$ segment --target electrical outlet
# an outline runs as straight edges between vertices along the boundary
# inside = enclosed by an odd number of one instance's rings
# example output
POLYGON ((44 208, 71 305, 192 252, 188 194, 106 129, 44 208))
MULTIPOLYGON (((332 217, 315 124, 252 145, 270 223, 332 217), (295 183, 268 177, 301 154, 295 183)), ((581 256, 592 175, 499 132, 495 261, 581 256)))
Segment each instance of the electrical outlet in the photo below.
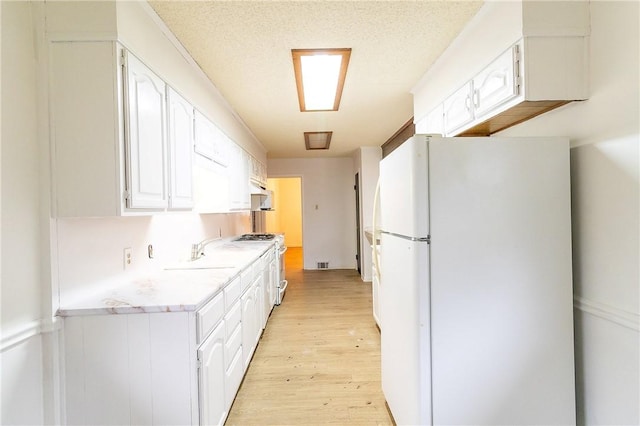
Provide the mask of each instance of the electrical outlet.
POLYGON ((123 264, 124 270, 127 270, 132 264, 132 251, 131 247, 127 247, 129 248, 124 248, 123 253, 123 264))

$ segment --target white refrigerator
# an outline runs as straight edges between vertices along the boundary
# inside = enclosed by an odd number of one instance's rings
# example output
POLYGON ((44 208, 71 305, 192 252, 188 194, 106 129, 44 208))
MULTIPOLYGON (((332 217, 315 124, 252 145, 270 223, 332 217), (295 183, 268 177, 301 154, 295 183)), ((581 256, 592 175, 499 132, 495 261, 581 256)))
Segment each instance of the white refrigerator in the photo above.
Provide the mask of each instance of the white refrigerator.
POLYGON ((460 425, 575 424, 575 412, 569 158, 569 141, 565 138, 446 138, 416 134, 380 162, 380 309, 382 389, 397 425, 460 425))

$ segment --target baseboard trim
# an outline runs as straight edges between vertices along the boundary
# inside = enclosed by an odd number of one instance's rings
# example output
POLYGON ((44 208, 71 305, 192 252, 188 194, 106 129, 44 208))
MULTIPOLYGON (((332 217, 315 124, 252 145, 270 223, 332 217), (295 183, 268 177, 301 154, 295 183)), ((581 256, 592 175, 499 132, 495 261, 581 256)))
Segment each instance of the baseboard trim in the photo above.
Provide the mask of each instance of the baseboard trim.
POLYGON ((626 311, 598 302, 578 296, 574 296, 574 307, 582 311, 606 320, 621 326, 640 332, 640 316, 639 314, 626 311))
POLYGON ((50 319, 44 319, 32 321, 24 324, 20 327, 16 328, 8 333, 3 333, 0 342, 0 353, 5 351, 37 335, 44 333, 49 333, 62 329, 62 321, 57 316, 50 319))

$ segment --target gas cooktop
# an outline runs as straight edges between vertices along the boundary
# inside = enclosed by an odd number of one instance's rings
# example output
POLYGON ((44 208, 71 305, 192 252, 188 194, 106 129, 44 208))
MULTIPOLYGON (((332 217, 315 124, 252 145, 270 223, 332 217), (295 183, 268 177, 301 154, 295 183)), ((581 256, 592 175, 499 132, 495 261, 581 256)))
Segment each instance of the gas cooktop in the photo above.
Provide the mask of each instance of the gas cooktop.
POLYGON ((275 238, 275 234, 254 233, 252 234, 244 234, 235 240, 233 241, 269 241, 274 239, 275 238))

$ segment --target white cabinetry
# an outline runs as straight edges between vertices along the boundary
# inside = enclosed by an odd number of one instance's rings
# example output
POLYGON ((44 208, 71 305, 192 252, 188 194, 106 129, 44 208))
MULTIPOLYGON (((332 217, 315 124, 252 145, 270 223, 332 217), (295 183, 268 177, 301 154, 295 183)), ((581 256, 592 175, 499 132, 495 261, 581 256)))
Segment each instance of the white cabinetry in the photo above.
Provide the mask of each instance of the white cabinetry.
POLYGON ((492 62, 471 80, 446 99, 443 104, 444 122, 444 134, 453 135, 457 130, 465 127, 470 123, 491 115, 494 110, 517 96, 520 88, 519 72, 519 55, 520 45, 515 45, 506 51, 492 62))
POLYGON ((572 101, 589 99, 589 2, 578 1, 574 2, 487 2, 483 7, 482 13, 478 13, 428 71, 413 90, 417 133, 439 133, 432 129, 433 117, 442 108, 445 136, 472 136, 493 134, 572 101))
POLYGON ((228 166, 229 146, 231 142, 229 138, 210 120, 198 111, 195 112, 195 151, 199 154, 224 167, 228 166))
POLYGON ((200 424, 211 425, 218 425, 223 424, 227 414, 225 395, 225 389, 222 385, 225 381, 225 335, 224 322, 221 322, 208 337, 198 350, 197 355, 198 362, 200 366, 199 373, 199 393, 200 415, 200 424))
POLYGON ((473 91, 472 98, 473 113, 475 118, 481 118, 487 115, 494 109, 517 96, 520 85, 519 77, 519 46, 515 45, 501 55, 472 79, 472 87, 473 91))
POLYGON ((191 105, 171 88, 168 88, 169 128, 170 185, 169 208, 176 209, 189 209, 193 207, 193 135, 194 111, 191 105))
POLYGON ((229 189, 230 210, 248 210, 251 206, 250 190, 249 186, 251 158, 242 148, 234 144, 231 145, 229 155, 230 164, 229 189))
POLYGON ((255 283, 250 286, 241 298, 242 308, 242 324, 243 322, 242 333, 243 361, 245 368, 248 366, 255 349, 255 336, 257 331, 258 317, 256 310, 256 300, 254 288, 255 283))
POLYGON ((166 177, 166 84, 135 57, 125 51, 125 65, 127 77, 125 81, 127 97, 125 102, 126 118, 126 144, 127 186, 128 190, 127 199, 127 208, 155 208, 162 209, 168 207, 166 177))
POLYGON ((267 183, 267 171, 266 166, 255 158, 251 156, 250 159, 250 171, 251 169, 250 177, 251 181, 262 187, 266 187, 267 183))
POLYGON ((216 295, 196 311, 122 314, 86 315, 71 316, 64 319, 65 398, 67 425, 100 424, 207 424, 220 425, 225 421, 262 332, 264 313, 264 296, 263 279, 267 265, 262 257, 246 267, 241 275, 234 278, 216 295))
POLYGON ((167 85, 139 60, 113 41, 97 42, 52 42, 50 46, 51 70, 50 84, 51 96, 52 160, 54 208, 56 217, 111 216, 146 211, 158 211, 170 208, 191 208, 191 159, 192 131, 190 106, 175 94, 169 98, 171 108, 167 108, 167 85))
POLYGON ((415 130, 416 134, 431 134, 444 135, 444 121, 443 106, 444 105, 440 104, 425 117, 421 120, 415 123, 415 130))
POLYGON ((443 104, 444 122, 444 130, 446 135, 457 129, 471 122, 474 118, 471 103, 471 98, 472 87, 471 83, 467 83, 446 99, 443 104))

